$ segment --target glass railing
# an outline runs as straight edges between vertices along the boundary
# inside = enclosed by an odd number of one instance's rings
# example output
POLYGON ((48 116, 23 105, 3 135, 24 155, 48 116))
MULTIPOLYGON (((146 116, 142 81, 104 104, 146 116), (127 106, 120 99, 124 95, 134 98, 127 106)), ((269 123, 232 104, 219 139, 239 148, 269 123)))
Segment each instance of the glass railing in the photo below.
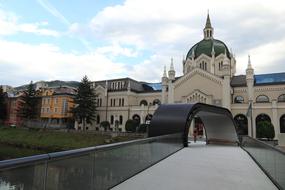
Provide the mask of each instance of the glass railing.
POLYGON ((126 142, 74 150, 48 154, 4 161, 0 161, 0 190, 42 190, 73 190, 104 189, 108 189, 124 181, 172 154, 183 148, 182 138, 182 134, 172 134, 163 136, 143 139, 126 142))
POLYGON ((275 184, 279 189, 285 189, 285 153, 278 149, 274 147, 256 139, 247 136, 243 136, 241 139, 241 145, 245 151, 247 151, 249 154, 270 178, 275 184))

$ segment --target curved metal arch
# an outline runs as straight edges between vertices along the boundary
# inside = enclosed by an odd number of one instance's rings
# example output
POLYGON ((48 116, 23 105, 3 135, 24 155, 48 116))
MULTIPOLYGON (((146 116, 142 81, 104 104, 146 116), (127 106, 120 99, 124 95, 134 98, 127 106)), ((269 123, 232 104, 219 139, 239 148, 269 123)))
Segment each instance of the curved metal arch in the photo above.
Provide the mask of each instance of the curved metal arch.
POLYGON ((190 124, 195 115, 199 116, 204 124, 206 135, 207 142, 224 141, 229 142, 238 143, 238 139, 235 127, 235 123, 232 116, 231 112, 227 109, 221 107, 200 103, 194 104, 164 104, 159 107, 154 114, 148 130, 148 136, 151 137, 169 134, 176 133, 181 133, 183 141, 184 146, 188 146, 188 135, 190 124))

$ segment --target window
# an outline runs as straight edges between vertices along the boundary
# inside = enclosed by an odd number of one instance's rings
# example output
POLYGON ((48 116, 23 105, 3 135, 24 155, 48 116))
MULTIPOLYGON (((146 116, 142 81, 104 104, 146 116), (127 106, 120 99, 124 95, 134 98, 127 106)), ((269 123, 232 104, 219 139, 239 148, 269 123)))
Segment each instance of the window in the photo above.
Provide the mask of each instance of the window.
POLYGON ((278 97, 278 102, 285 102, 285 94, 283 94, 278 97))
POLYGON ((110 118, 110 123, 113 124, 114 124, 114 116, 112 114, 110 118))
POLYGON ((142 105, 147 106, 147 104, 148 104, 146 100, 141 100, 140 103, 140 107, 142 105))
POLYGON ((113 99, 113 106, 116 106, 116 99, 113 99))
POLYGON ((153 105, 157 105, 155 104, 159 105, 161 104, 161 103, 159 99, 155 99, 153 102, 153 105))
POLYGON ((54 112, 57 113, 58 109, 59 108, 54 108, 54 112))
POLYGON ((119 98, 119 106, 121 106, 121 98, 119 98))
POLYGON ((202 61, 199 65, 200 68, 204 70, 207 70, 207 63, 204 61, 202 61))
POLYGON ((234 100, 234 103, 244 103, 244 98, 241 96, 236 96, 234 100))
POLYGON ((223 65, 223 61, 219 62, 218 66, 220 71, 221 70, 222 70, 223 65))
POLYGON ((96 119, 96 123, 99 124, 100 124, 100 115, 97 115, 96 119))
POLYGON ((119 122, 121 126, 123 123, 123 116, 121 114, 119 117, 119 122))
POLYGON ((122 98, 122 106, 124 106, 124 98, 122 98))
POLYGON ((58 103, 58 99, 56 97, 54 100, 54 104, 57 104, 58 103))
POLYGON ((264 103, 269 102, 269 98, 265 95, 260 95, 256 98, 256 102, 259 103, 264 103))
POLYGON ((242 114, 239 114, 234 117, 234 121, 235 121, 237 125, 236 126, 236 130, 238 135, 248 135, 248 121, 246 116, 242 114))

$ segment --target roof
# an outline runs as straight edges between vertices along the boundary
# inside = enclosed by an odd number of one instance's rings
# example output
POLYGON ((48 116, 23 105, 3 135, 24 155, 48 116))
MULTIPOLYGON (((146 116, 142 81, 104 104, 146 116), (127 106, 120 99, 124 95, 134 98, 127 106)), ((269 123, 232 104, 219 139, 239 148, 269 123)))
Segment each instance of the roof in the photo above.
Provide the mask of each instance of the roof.
POLYGON ((255 75, 255 85, 263 85, 267 84, 265 85, 276 84, 285 84, 285 73, 271 73, 267 74, 263 74, 255 75))
MULTIPOLYGON (((271 73, 267 74, 262 74, 254 75, 254 84, 255 86, 264 85, 272 85, 281 84, 285 84, 285 73, 271 73)), ((234 87, 243 87, 247 86, 246 81, 246 75, 240 75, 236 76, 233 76, 233 77, 231 81, 231 86, 234 87)))
POLYGON ((201 55, 202 54, 206 54, 206 55, 211 57, 213 55, 211 54, 212 50, 213 46, 214 46, 215 56, 216 57, 220 55, 220 54, 224 54, 224 53, 226 49, 227 57, 230 58, 230 53, 227 47, 224 42, 221 41, 216 39, 204 39, 202 40, 194 45, 195 46, 191 47, 187 54, 186 59, 188 58, 190 59, 194 50, 194 57, 195 59, 201 55))
MULTIPOLYGON (((115 79, 107 80, 108 87, 108 91, 124 91, 128 90, 129 85, 130 86, 130 90, 134 92, 140 93, 149 92, 154 92, 161 91, 161 83, 150 83, 142 81, 140 82, 130 78, 118 78, 120 79, 115 79), (120 84, 120 88, 112 88, 112 83, 116 82, 121 82, 120 84)), ((104 81, 95 81, 95 86, 97 86, 99 85, 105 88, 106 86, 106 80, 102 80, 104 81)))
POLYGON ((242 87, 247 86, 246 81, 246 76, 244 75, 239 75, 237 76, 233 76, 231 82, 231 86, 234 87, 242 87))

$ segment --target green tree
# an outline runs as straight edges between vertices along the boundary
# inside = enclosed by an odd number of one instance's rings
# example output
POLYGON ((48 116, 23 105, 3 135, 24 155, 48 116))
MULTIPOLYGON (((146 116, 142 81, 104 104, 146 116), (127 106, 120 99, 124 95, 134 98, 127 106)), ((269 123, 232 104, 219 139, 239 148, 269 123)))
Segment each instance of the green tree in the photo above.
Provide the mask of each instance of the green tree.
POLYGON ((100 123, 100 127, 103 127, 106 132, 109 128, 110 130, 110 125, 109 121, 103 121, 100 123))
POLYGON ((5 98, 6 96, 3 90, 2 86, 0 86, 0 121, 2 121, 6 120, 7 116, 7 111, 5 98))
POLYGON ((72 114, 73 113, 76 121, 82 122, 84 132, 86 129, 86 124, 88 123, 92 124, 92 123, 96 118, 96 95, 93 90, 91 86, 91 82, 89 80, 87 76, 84 76, 78 87, 78 92, 74 99, 75 106, 72 110, 72 114))
POLYGON ((21 97, 18 113, 18 117, 19 115, 20 117, 28 120, 36 118, 37 114, 37 101, 36 92, 34 88, 33 82, 31 81, 27 88, 24 92, 22 96, 21 97))
POLYGON ((135 120, 130 119, 126 121, 125 128, 127 132, 136 132, 136 130, 139 125, 138 121, 136 120, 135 120))
POLYGON ((262 138, 273 139, 275 136, 274 127, 271 122, 267 121, 261 121, 257 123, 257 138, 262 138))

